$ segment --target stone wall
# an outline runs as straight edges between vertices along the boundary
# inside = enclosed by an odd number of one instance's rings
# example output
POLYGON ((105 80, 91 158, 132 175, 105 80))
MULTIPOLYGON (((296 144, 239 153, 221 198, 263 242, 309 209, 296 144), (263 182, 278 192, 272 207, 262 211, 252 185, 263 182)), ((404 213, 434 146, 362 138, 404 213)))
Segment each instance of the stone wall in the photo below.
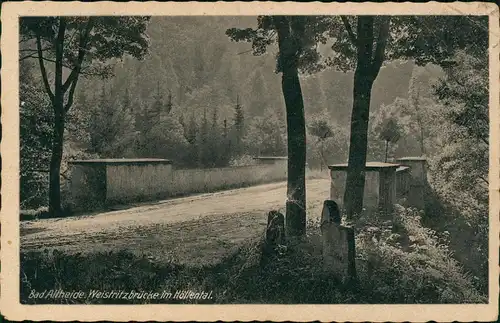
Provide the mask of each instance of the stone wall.
POLYGON ((406 197, 405 196, 406 201, 404 204, 411 207, 415 207, 422 210, 425 206, 425 187, 427 183, 426 166, 426 159, 423 157, 404 157, 396 160, 401 164, 409 168, 408 179, 408 193, 406 197))
POLYGON ((286 159, 280 158, 275 161, 268 159, 251 166, 231 167, 204 169, 177 169, 167 160, 140 159, 128 160, 104 160, 76 161, 69 163, 72 167, 72 173, 70 185, 71 196, 69 205, 76 211, 97 209, 105 205, 130 202, 141 200, 152 200, 196 193, 200 193, 287 180, 287 174, 286 159))
POLYGON ((159 196, 168 192, 172 181, 172 164, 147 164, 139 165, 135 164, 127 165, 128 164, 115 165, 111 164, 107 166, 106 178, 107 184, 106 198, 107 203, 118 202, 123 202, 129 200, 141 199, 151 197, 159 196))
MULTIPOLYGON (((425 158, 421 157, 405 157, 397 160, 398 163, 367 162, 365 169, 365 179, 363 207, 368 210, 377 210, 390 213, 394 204, 398 203, 407 206, 423 209, 425 204, 425 198, 424 193, 427 180, 426 175, 425 158)), ((342 209, 343 203, 348 165, 346 164, 329 165, 331 178, 330 199, 335 201, 342 209)))
POLYGON ((88 209, 90 210, 102 207, 106 202, 106 166, 103 164, 95 164, 90 167, 87 165, 77 164, 73 165, 70 184, 70 200, 68 204, 74 209, 88 209))
POLYGON ((166 189, 170 196, 182 195, 192 193, 207 192, 231 188, 239 187, 286 180, 287 173, 287 169, 279 164, 267 164, 251 166, 232 167, 203 169, 180 169, 172 171, 171 179, 166 189))
MULTIPOLYGON (((379 176, 378 172, 374 172, 370 171, 365 173, 364 200, 364 206, 368 208, 373 208, 377 207, 378 203, 379 195, 379 176)), ((331 178, 330 199, 336 201, 342 209, 343 206, 343 202, 345 190, 346 176, 346 171, 331 171, 331 178)))

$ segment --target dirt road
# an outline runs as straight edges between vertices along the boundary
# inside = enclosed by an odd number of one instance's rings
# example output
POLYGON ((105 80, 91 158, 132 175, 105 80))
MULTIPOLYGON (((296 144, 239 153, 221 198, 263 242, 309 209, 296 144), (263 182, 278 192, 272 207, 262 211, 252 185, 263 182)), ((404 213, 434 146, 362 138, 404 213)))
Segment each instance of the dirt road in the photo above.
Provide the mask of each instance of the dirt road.
MULTIPOLYGON (((173 260, 180 263, 199 264, 215 262, 229 250, 249 238, 263 233, 267 218, 267 212, 272 209, 279 209, 283 212, 286 196, 286 183, 282 182, 175 199, 162 201, 121 210, 90 215, 59 219, 49 219, 21 222, 21 247, 23 251, 39 250, 56 248, 62 251, 70 253, 78 252, 82 253, 125 249, 140 254, 146 254, 159 258, 173 260)), ((322 201, 329 197, 329 182, 326 178, 307 181, 308 215, 312 217, 318 216, 322 201)))

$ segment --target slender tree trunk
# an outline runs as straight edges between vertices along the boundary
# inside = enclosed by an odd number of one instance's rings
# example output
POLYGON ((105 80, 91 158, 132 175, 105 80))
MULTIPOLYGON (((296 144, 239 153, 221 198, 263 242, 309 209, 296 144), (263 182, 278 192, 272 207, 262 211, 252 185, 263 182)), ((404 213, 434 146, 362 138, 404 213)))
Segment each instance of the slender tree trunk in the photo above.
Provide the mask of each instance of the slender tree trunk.
POLYGON ((288 147, 288 177, 287 194, 289 202, 286 219, 288 231, 291 235, 305 235, 306 215, 305 166, 306 162, 305 126, 304 109, 302 95, 297 70, 293 71, 283 72, 282 87, 287 110, 287 125, 288 147))
MULTIPOLYGON (((60 171, 63 152, 64 128, 64 112, 58 107, 54 106, 55 109, 60 110, 55 113, 54 129, 54 133, 52 147, 52 153, 50 163, 50 170, 49 175, 50 179, 49 184, 49 212, 52 214, 57 214, 61 212, 60 178, 60 171)), ((62 104, 60 106, 62 109, 62 104)))
POLYGON ((424 128, 422 122, 420 111, 420 105, 419 107, 420 101, 420 95, 418 87, 414 103, 414 108, 416 112, 417 122, 420 132, 420 136, 419 140, 420 146, 421 156, 425 155, 424 136, 424 128))
POLYGON ((321 157, 320 164, 320 170, 322 173, 323 169, 323 152, 321 146, 320 149, 320 159, 321 157))
POLYGON ((324 153, 323 140, 322 140, 319 142, 320 146, 320 156, 321 160, 320 165, 320 170, 322 173, 323 169, 323 165, 324 165, 326 166, 326 162, 324 157, 324 153))
POLYGON ((354 81, 354 100, 351 121, 348 170, 346 180, 346 187, 344 199, 344 204, 346 208, 347 218, 351 219, 357 214, 361 213, 363 205, 365 177, 366 154, 367 148, 367 139, 369 115, 369 109, 372 83, 371 78, 363 69, 358 67, 355 74, 354 81))
POLYGON ((50 162, 49 179, 49 213, 54 214, 61 213, 60 177, 60 170, 63 151, 64 129, 65 115, 64 100, 63 81, 62 77, 63 67, 64 33, 65 35, 66 22, 65 18, 61 17, 55 45, 55 76, 54 97, 52 101, 55 119, 54 120, 54 134, 52 146, 52 154, 50 162))
POLYGON ((81 30, 80 36, 78 53, 75 66, 64 83, 63 81, 63 74, 64 44, 67 22, 65 17, 59 17, 59 24, 56 38, 52 42, 54 47, 55 57, 55 64, 54 91, 53 93, 48 79, 43 56, 42 39, 41 34, 36 33, 36 42, 38 54, 38 59, 42 76, 42 80, 47 93, 51 101, 54 113, 52 152, 49 168, 49 213, 55 214, 60 213, 61 209, 60 178, 60 172, 63 150, 65 119, 66 112, 70 109, 73 103, 74 95, 82 65, 87 49, 89 36, 93 26, 93 19, 90 17, 85 28, 81 30), (65 104, 65 93, 69 90, 65 104))
POLYGON ((387 162, 388 156, 388 147, 389 141, 386 140, 385 143, 385 155, 384 162, 387 162))
POLYGON ((276 17, 275 19, 278 35, 278 39, 280 54, 280 62, 282 74, 282 90, 286 107, 288 147, 288 165, 286 219, 287 234, 294 236, 300 236, 305 234, 306 228, 306 201, 305 178, 306 150, 306 132, 303 100, 296 59, 298 49, 297 40, 292 39, 290 18, 284 17, 276 17))
POLYGON ((419 140, 420 146, 421 156, 424 156, 425 154, 424 136, 424 128, 421 120, 420 117, 417 117, 417 121, 420 129, 420 136, 419 140))
MULTIPOLYGON (((357 16, 357 37, 352 36, 357 49, 357 64, 354 77, 353 104, 351 119, 351 125, 348 167, 344 200, 345 209, 348 220, 352 220, 354 216, 360 214, 363 208, 366 157, 367 153, 369 111, 371 95, 371 91, 374 81, 377 76, 384 59, 384 54, 389 32, 389 17, 377 17, 380 21, 375 50, 374 49, 374 16, 357 16)), ((344 24, 348 25, 347 20, 344 24)))
POLYGON ((425 154, 424 137, 423 127, 421 125, 420 127, 420 145, 421 155, 424 156, 425 154))

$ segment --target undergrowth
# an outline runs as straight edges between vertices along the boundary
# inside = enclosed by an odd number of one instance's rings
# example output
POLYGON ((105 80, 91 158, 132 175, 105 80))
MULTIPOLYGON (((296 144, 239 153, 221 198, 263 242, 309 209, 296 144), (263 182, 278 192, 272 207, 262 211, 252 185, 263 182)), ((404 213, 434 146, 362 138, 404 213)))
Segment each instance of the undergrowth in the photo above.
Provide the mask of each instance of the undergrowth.
POLYGON ((395 302, 402 303, 487 303, 487 297, 478 292, 472 283, 473 279, 453 257, 452 253, 449 249, 446 236, 439 237, 436 232, 421 225, 421 220, 423 213, 414 209, 407 209, 397 206, 392 220, 374 221, 371 226, 367 225, 356 235, 356 244, 358 255, 368 262, 366 276, 363 280, 371 292, 374 299, 391 303, 395 302))
POLYGON ((222 304, 239 303, 296 304, 300 303, 325 304, 357 304, 472 303, 485 303, 488 297, 476 291, 469 276, 453 258, 448 248, 446 239, 437 236, 435 232, 422 226, 420 222, 421 214, 415 210, 398 207, 393 218, 389 219, 372 215, 368 218, 359 219, 356 226, 356 243, 358 282, 357 286, 344 286, 337 279, 326 274, 322 268, 322 253, 320 228, 317 220, 308 222, 308 233, 306 237, 291 241, 279 247, 277 255, 267 262, 262 257, 263 237, 258 237, 246 243, 219 264, 197 268, 178 265, 168 261, 145 256, 139 257, 128 252, 66 255, 56 251, 37 253, 31 252, 21 254, 21 299, 24 304, 53 303, 189 303, 215 303, 222 304), (29 297, 31 290, 41 291, 60 288, 65 291, 88 291, 94 289, 105 291, 117 290, 155 292, 185 290, 212 292, 212 298, 204 300, 188 300, 170 299, 141 301, 108 299, 79 300, 57 299, 35 299, 29 297))

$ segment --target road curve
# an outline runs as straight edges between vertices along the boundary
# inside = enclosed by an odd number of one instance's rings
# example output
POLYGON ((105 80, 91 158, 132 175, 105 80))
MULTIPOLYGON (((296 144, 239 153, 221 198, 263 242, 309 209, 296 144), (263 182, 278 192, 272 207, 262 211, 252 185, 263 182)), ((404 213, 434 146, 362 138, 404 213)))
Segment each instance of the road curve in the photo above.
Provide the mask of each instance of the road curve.
MULTIPOLYGON (((177 254, 183 250, 193 252, 193 248, 212 249, 208 247, 216 241, 215 250, 222 245, 233 244, 261 231, 266 222, 266 212, 272 209, 284 209, 286 196, 286 182, 281 182, 161 201, 120 210, 66 218, 46 219, 21 222, 21 250, 30 251, 57 248, 72 252, 81 252, 122 249, 156 254, 160 252, 164 256, 165 252, 177 254)), ((307 189, 308 209, 317 208, 329 195, 329 181, 325 179, 307 180, 307 189)), ((314 217, 320 214, 309 214, 314 217)))

